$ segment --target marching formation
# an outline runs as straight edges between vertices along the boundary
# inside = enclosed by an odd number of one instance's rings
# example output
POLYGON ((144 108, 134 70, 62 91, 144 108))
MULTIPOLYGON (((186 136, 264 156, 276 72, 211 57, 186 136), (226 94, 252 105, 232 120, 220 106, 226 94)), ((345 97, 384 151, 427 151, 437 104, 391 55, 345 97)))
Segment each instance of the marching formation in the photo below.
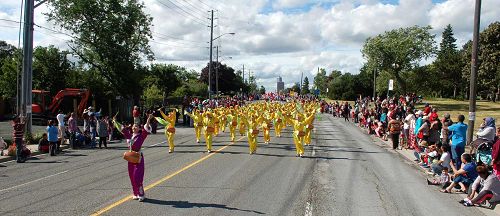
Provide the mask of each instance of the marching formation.
MULTIPOLYGON (((248 140, 249 148, 249 154, 255 154, 258 147, 257 138, 262 130, 264 140, 264 144, 269 144, 271 140, 271 128, 274 128, 276 138, 281 136, 281 131, 287 127, 291 127, 293 131, 292 135, 296 150, 296 157, 304 157, 304 149, 303 145, 310 145, 314 119, 320 108, 319 103, 312 101, 306 101, 296 102, 295 101, 286 103, 274 102, 262 102, 254 103, 243 106, 237 106, 219 107, 214 109, 206 108, 202 110, 196 108, 189 112, 185 111, 184 115, 188 115, 193 120, 196 139, 197 144, 202 140, 200 138, 203 131, 207 152, 212 152, 212 147, 213 137, 225 132, 229 127, 231 142, 235 142, 237 129, 241 136, 246 135, 248 140)), ((146 124, 142 127, 138 122, 130 126, 121 125, 114 117, 113 122, 115 126, 124 136, 130 149, 124 153, 124 159, 128 161, 128 168, 130 180, 133 188, 133 199, 143 201, 144 197, 143 181, 144 175, 144 159, 141 149, 143 143, 151 129, 150 123, 153 118, 159 123, 165 126, 165 134, 169 147, 169 153, 173 153, 175 146, 175 126, 177 109, 173 109, 167 115, 160 109, 161 117, 148 116, 146 124)))

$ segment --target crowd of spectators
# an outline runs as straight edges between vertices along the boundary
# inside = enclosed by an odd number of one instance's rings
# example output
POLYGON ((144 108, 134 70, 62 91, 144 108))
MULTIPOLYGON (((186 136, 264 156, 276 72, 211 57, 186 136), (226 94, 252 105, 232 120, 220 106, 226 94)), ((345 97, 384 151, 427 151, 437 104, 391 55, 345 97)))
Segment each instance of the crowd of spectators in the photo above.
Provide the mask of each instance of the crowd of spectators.
POLYGON ((378 137, 385 141, 390 137, 393 149, 398 150, 405 149, 413 151, 416 162, 432 176, 427 182, 431 185, 440 185, 442 193, 450 193, 455 192, 468 194, 467 198, 461 201, 464 205, 469 206, 484 204, 486 199, 494 207, 500 200, 500 138, 500 129, 496 130, 495 119, 490 117, 483 119, 481 126, 477 132, 475 141, 469 145, 470 149, 469 153, 465 153, 466 145, 466 134, 468 125, 464 123, 465 115, 457 115, 454 122, 449 113, 439 114, 438 109, 427 103, 421 109, 417 109, 417 104, 423 100, 414 94, 409 94, 390 98, 359 98, 352 104, 345 102, 323 102, 321 110, 348 121, 352 121, 360 127, 366 129, 368 133, 378 137))

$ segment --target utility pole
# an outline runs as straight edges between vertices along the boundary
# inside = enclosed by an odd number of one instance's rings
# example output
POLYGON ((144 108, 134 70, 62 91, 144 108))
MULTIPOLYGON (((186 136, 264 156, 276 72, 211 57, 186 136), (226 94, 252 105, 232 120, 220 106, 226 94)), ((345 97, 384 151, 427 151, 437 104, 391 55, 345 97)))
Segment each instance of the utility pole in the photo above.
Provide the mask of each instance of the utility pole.
POLYGON ((302 84, 303 80, 303 71, 301 74, 300 86, 299 91, 299 95, 302 95, 302 91, 303 85, 302 87, 303 83, 302 84))
POLYGON ((242 73, 243 77, 242 75, 243 81, 243 83, 247 83, 245 81, 245 67, 243 63, 243 68, 242 73))
POLYGON ((373 72, 373 100, 375 100, 376 96, 376 69, 374 69, 373 72))
POLYGON ((218 71, 220 64, 218 59, 219 57, 219 46, 216 46, 216 66, 215 70, 216 80, 216 96, 218 99, 219 91, 219 76, 218 71))
POLYGON ((476 111, 477 78, 478 68, 478 56, 479 34, 480 22, 481 4, 481 0, 476 0, 475 3, 474 26, 472 50, 471 63, 470 91, 469 102, 469 123, 467 133, 467 144, 471 144, 473 136, 476 111))
POLYGON ((213 41, 213 23, 214 17, 213 19, 214 13, 213 9, 212 11, 211 9, 211 18, 210 33, 210 37, 209 60, 209 66, 208 83, 208 95, 210 100, 212 98, 211 95, 212 88, 211 83, 212 63, 212 53, 213 49, 212 45, 213 41))
POLYGON ((32 132, 32 121, 31 117, 32 109, 31 111, 32 99, 32 74, 33 40, 33 32, 34 10, 35 7, 34 2, 36 0, 26 0, 25 5, 23 41, 23 62, 21 80, 21 106, 20 110, 21 115, 26 118, 26 126, 25 130, 28 134, 32 132))

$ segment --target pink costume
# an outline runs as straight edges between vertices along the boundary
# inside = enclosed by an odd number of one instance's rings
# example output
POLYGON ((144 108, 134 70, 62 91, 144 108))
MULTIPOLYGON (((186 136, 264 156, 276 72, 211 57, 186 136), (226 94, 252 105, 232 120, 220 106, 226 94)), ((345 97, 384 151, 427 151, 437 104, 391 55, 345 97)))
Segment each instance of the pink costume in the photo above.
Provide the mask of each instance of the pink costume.
POLYGON ((144 129, 137 134, 132 134, 131 131, 124 128, 122 130, 123 135, 126 139, 130 139, 129 143, 129 147, 132 151, 136 151, 141 153, 141 160, 139 164, 135 164, 128 161, 128 171, 130 180, 132 185, 133 191, 134 196, 144 196, 143 182, 145 166, 144 165, 144 158, 142 153, 141 148, 148 134, 149 128, 144 127, 144 129))

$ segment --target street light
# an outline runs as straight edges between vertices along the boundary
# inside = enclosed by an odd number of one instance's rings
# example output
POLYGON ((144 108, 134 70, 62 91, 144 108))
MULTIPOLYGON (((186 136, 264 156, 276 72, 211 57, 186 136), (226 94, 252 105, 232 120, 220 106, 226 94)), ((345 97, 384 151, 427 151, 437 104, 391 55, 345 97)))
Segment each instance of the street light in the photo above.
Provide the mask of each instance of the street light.
MULTIPOLYGON (((212 23, 211 34, 210 47, 209 46, 210 51, 209 58, 210 56, 209 66, 208 83, 208 95, 210 100, 211 98, 211 82, 212 64, 212 60, 213 44, 212 46, 214 40, 218 39, 223 36, 226 35, 230 34, 231 35, 235 35, 235 33, 233 32, 225 33, 218 36, 214 38, 213 37, 213 23, 212 23)), ((212 22, 213 22, 213 16, 212 18, 212 22)))

